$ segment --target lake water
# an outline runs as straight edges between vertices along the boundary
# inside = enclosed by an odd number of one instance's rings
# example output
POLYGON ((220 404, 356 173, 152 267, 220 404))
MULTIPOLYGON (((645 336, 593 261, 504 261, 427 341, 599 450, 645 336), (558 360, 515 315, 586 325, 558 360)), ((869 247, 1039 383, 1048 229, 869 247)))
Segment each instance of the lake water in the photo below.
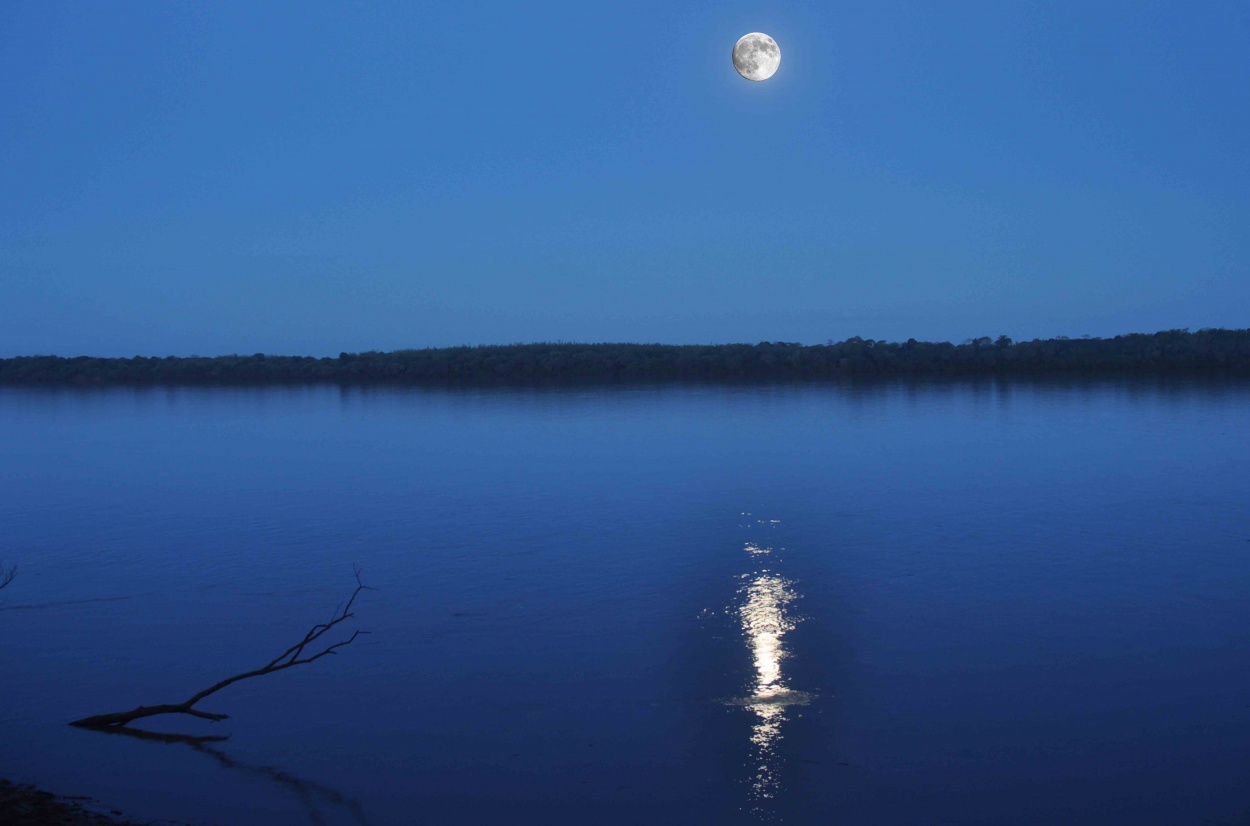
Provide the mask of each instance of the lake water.
POLYGON ((1242 824, 1250 811, 1250 384, 1172 380, 444 390, 371 388, 0 390, 0 558, 21 565, 18 579, 0 595, 0 775, 101 799, 136 816, 222 824, 908 824, 1242 824), (153 718, 152 729, 232 735, 209 749, 71 729, 73 717, 183 699, 223 677, 262 665, 328 617, 353 588, 353 562, 373 589, 358 598, 354 627, 371 632, 331 658, 229 687, 200 704, 231 719, 153 718))

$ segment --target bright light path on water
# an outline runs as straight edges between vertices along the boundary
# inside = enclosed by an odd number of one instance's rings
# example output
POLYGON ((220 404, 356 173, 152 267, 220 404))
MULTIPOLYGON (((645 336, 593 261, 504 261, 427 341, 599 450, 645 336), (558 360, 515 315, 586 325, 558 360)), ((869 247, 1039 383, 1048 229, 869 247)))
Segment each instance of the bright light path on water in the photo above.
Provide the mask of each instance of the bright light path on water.
MULTIPOLYGON (((782 665, 788 654, 783 641, 784 635, 795 627, 796 620, 787 609, 797 598, 792 582, 766 569, 752 575, 743 590, 744 599, 739 610, 741 626, 751 649, 756 676, 751 694, 742 702, 757 718, 751 729, 752 757, 755 766, 750 791, 754 808, 758 814, 765 814, 767 801, 775 797, 781 786, 781 763, 778 751, 787 707, 807 704, 811 698, 806 693, 790 690, 785 681, 782 665)), ((748 543, 744 550, 754 557, 767 556, 772 550, 748 543)))

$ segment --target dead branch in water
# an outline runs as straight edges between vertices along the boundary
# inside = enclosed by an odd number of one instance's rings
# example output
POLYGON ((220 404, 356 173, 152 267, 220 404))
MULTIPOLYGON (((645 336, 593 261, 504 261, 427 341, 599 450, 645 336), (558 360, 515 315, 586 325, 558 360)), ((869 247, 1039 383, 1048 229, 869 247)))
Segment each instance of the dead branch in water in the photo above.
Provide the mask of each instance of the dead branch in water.
POLYGON ((229 715, 201 711, 193 707, 207 697, 236 682, 277 672, 296 666, 311 663, 325 656, 335 654, 337 650, 352 643, 364 631, 356 630, 348 638, 329 645, 315 653, 305 655, 306 650, 317 643, 324 634, 354 616, 352 609, 355 600, 361 591, 370 589, 361 581, 359 568, 353 568, 357 586, 346 603, 337 609, 330 620, 313 626, 300 641, 260 668, 228 677, 201 691, 181 703, 140 706, 130 711, 96 715, 72 721, 71 726, 95 729, 118 729, 138 719, 164 714, 184 714, 216 722, 227 719, 229 715))

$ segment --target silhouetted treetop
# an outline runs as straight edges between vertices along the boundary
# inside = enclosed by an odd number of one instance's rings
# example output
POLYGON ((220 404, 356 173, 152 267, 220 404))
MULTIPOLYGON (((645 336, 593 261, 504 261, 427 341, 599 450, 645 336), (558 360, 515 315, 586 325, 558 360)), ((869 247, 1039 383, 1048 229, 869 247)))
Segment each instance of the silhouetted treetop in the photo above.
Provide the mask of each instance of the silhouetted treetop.
POLYGON ((681 381, 822 379, 846 376, 1072 373, 1148 373, 1221 372, 1250 374, 1250 330, 1204 329, 1073 339, 1063 337, 1016 342, 1004 335, 973 338, 961 343, 908 341, 899 343, 853 337, 841 342, 807 346, 790 342, 708 345, 534 343, 497 346, 470 346, 386 352, 342 353, 336 358, 264 355, 207 357, 113 358, 35 356, 0 359, 0 384, 255 384, 337 382, 342 383, 478 383, 553 381, 681 381))

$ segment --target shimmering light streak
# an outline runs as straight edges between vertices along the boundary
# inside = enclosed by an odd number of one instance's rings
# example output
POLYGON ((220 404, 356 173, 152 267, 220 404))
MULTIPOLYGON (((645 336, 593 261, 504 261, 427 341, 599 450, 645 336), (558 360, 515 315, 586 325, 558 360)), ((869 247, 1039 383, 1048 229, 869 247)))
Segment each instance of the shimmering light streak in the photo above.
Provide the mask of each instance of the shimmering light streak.
MULTIPOLYGON (((792 582, 775 573, 765 570, 754 575, 743 589, 744 600, 739 610, 741 626, 751 648, 756 675, 751 694, 740 702, 757 717, 751 731, 753 773, 749 784, 754 810, 759 814, 766 814, 766 802, 775 796, 781 787, 780 762, 778 746, 782 738, 782 726, 788 719, 785 713, 787 707, 809 703, 810 697, 806 693, 791 690, 785 682, 782 666, 788 654, 783 642, 785 634, 794 629, 796 621, 787 610, 797 597, 792 582)), ((768 550, 749 544, 744 549, 754 556, 767 554, 768 550)))

